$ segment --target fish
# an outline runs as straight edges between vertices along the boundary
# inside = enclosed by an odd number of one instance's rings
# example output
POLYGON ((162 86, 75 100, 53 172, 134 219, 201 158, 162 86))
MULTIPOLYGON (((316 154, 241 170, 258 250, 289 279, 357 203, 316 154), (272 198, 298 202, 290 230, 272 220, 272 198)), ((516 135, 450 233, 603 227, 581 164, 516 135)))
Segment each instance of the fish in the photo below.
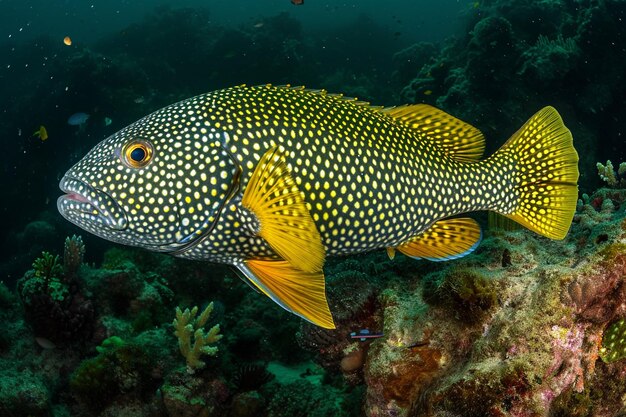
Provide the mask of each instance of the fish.
POLYGON ((70 46, 72 45, 72 41, 70 37, 69 36, 65 36, 63 40, 63 42, 66 46, 70 46))
POLYGON ((482 237, 480 225, 466 213, 484 210, 495 211, 550 239, 563 239, 569 230, 577 203, 578 159, 571 133, 555 108, 548 106, 538 111, 492 155, 484 159, 485 139, 480 130, 435 107, 421 103, 384 108, 329 92, 288 86, 240 85, 199 95, 162 108, 125 127, 96 145, 61 178, 57 207, 63 218, 106 240, 180 257, 229 265, 252 287, 285 309, 322 328, 336 328, 327 301, 323 266, 326 258, 380 250, 433 261, 454 260, 475 251, 482 237))
POLYGON ((374 333, 372 332, 368 329, 362 329, 357 332, 351 332, 350 334, 350 338, 353 339, 358 339, 362 342, 366 341, 368 339, 372 339, 384 337, 384 333, 374 333))
POLYGON ((48 138, 48 133, 46 128, 44 127, 46 126, 41 125, 38 130, 35 131, 32 136, 38 137, 42 140, 40 141, 46 141, 48 138))
POLYGON ((69 125, 76 126, 80 126, 86 123, 90 116, 90 115, 83 112, 73 113, 68 119, 67 122, 69 125))

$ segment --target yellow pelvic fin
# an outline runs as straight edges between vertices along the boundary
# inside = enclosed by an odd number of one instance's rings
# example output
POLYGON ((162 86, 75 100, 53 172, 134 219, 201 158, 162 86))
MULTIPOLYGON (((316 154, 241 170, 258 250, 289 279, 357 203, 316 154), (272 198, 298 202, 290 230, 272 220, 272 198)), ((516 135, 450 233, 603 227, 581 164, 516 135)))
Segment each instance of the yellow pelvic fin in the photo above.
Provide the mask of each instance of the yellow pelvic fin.
POLYGON ((279 256, 287 261, 296 268, 308 272, 317 272, 322 270, 325 257, 325 250, 319 233, 294 180, 290 173, 282 151, 277 147, 273 147, 266 152, 257 165, 243 195, 242 204, 256 215, 260 225, 259 236, 266 240, 279 256))
POLYGON ((479 160, 483 155, 485 147, 485 139, 483 135, 478 129, 443 111, 426 104, 416 104, 396 107, 384 110, 387 114, 416 130, 442 147, 447 154, 459 161, 471 162, 479 160))
POLYGON ((452 218, 438 221, 429 229, 396 248, 397 250, 410 257, 427 259, 433 261, 442 261, 456 259, 464 256, 472 252, 480 243, 482 236, 481 228, 476 221, 470 218, 452 218))
POLYGON ((325 294, 325 285, 323 272, 306 272, 296 269, 288 261, 248 260, 239 268, 257 288, 286 310, 291 312, 318 326, 329 329, 334 329, 335 327, 325 294))
POLYGON ((390 260, 392 260, 396 257, 395 256, 396 251, 394 247, 387 247, 386 250, 388 256, 390 260))
POLYGON ((578 197, 577 182, 579 176, 578 165, 578 155, 574 147, 571 133, 564 124, 558 112, 552 107, 545 107, 530 118, 506 143, 494 156, 507 165, 513 164, 516 174, 513 190, 519 202, 512 212, 500 212, 509 218, 542 235, 554 239, 562 239, 566 236, 575 212, 578 197))

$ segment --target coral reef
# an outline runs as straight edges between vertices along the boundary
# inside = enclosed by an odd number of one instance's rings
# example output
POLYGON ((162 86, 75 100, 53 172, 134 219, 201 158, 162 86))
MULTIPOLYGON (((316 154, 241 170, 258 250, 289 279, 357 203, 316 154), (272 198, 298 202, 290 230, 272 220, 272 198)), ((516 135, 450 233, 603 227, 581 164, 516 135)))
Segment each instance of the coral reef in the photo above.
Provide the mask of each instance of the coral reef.
POLYGON ((219 324, 214 325, 206 334, 204 327, 208 320, 213 310, 213 303, 209 303, 197 318, 198 309, 197 305, 190 310, 188 308, 183 311, 178 307, 176 309, 176 317, 173 322, 174 329, 174 333, 178 339, 178 343, 180 351, 186 361, 188 373, 193 373, 197 370, 205 366, 205 364, 200 358, 202 355, 213 356, 217 354, 218 348, 210 345, 216 343, 224 336, 219 334, 220 328, 219 324))
POLYGON ((622 162, 619 166, 617 170, 615 170, 610 160, 607 160, 606 166, 599 162, 597 164, 598 173, 601 179, 606 182, 609 187, 618 188, 626 188, 626 162, 622 162))
POLYGON ((0 244, 0 415, 15 416, 262 416, 479 417, 560 416, 577 417, 625 415, 626 372, 624 344, 626 309, 626 164, 597 164, 598 159, 622 160, 626 63, 624 59, 626 3, 622 0, 582 1, 487 0, 473 4, 465 14, 465 30, 444 42, 399 41, 380 20, 361 15, 342 26, 310 29, 289 13, 261 16, 238 26, 226 25, 206 10, 158 8, 141 20, 94 42, 77 42, 70 49, 52 37, 0 44, 11 64, 0 73, 6 106, 0 114, 0 122, 12 143, 0 157, 8 180, 0 182, 4 202, 4 237, 0 244), (505 140, 532 112, 547 104, 555 105, 572 131, 581 160, 581 194, 571 233, 563 242, 551 242, 489 215, 484 240, 473 255, 448 263, 415 262, 400 255, 390 261, 383 252, 326 261, 327 295, 338 329, 320 329, 276 307, 267 297, 251 292, 229 269, 106 244, 93 236, 63 238, 77 230, 62 221, 54 209, 60 167, 127 123, 181 98, 241 82, 302 84, 383 104, 424 103, 435 105, 479 127, 488 138, 488 153, 505 140), (92 115, 80 132, 64 122, 77 110, 92 115), (25 135, 45 123, 51 138, 45 143, 25 135), (363 329, 380 336, 362 341, 349 335, 363 329), (203 305, 211 299, 212 311, 182 310, 182 306, 203 305), (178 306, 174 327, 179 343, 172 336, 172 311, 178 306), (181 352, 188 365, 181 369, 181 352))
MULTIPOLYGON (((621 149, 623 145, 622 125, 626 114, 622 102, 626 85, 618 74, 626 72, 626 63, 615 51, 626 44, 622 21, 626 8, 621 0, 583 3, 563 1, 521 1, 502 0, 481 2, 479 12, 468 18, 466 34, 443 43, 431 57, 420 60, 415 67, 412 80, 407 81, 401 95, 406 102, 423 102, 435 105, 460 118, 476 125, 489 137, 500 138, 500 142, 487 140, 488 151, 494 150, 532 113, 547 104, 554 104, 564 117, 572 131, 581 160, 581 172, 593 172, 598 156, 607 157, 610 149, 621 149)), ((599 185, 594 176, 581 176, 581 183, 591 189, 599 185)))
POLYGON ((85 341, 91 337, 93 332, 95 313, 92 302, 82 293, 76 280, 75 273, 79 265, 75 264, 83 257, 68 260, 66 270, 59 261, 59 257, 44 251, 41 257, 33 261, 33 269, 29 270, 18 283, 17 290, 24 307, 26 321, 32 326, 35 336, 46 343, 63 346, 85 341))

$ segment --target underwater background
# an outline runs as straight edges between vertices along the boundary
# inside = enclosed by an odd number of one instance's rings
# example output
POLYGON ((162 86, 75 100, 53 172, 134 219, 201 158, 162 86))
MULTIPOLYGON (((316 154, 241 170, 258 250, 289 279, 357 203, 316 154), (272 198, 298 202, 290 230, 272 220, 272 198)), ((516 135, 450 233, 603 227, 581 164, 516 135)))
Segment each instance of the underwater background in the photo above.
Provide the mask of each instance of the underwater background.
POLYGON ((0 270, 0 416, 439 416, 626 416, 626 69, 626 0, 362 1, 346 2, 290 1, 16 1, 0 0, 0 120, 2 151, 0 270), (571 132, 580 158, 579 202, 570 233, 563 241, 552 241, 483 213, 476 216, 484 227, 484 241, 472 255, 446 263, 416 261, 400 255, 391 261, 383 251, 326 261, 327 295, 338 329, 324 330, 293 316, 247 286, 226 266, 182 260, 106 242, 65 221, 56 209, 60 176, 98 142, 154 110, 190 96, 242 83, 304 85, 386 106, 414 103, 431 104, 479 128, 487 138, 487 155, 499 148, 531 115, 547 104, 557 108, 571 132))

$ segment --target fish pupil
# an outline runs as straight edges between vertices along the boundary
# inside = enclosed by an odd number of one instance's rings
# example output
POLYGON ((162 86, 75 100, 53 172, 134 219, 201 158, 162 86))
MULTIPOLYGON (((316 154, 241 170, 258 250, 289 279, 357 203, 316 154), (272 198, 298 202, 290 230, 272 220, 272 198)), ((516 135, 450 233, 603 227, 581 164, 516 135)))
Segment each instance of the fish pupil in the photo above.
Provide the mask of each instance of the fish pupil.
POLYGON ((133 149, 130 154, 131 159, 136 162, 141 162, 145 159, 146 155, 146 151, 142 148, 140 147, 136 147, 138 148, 133 149))

